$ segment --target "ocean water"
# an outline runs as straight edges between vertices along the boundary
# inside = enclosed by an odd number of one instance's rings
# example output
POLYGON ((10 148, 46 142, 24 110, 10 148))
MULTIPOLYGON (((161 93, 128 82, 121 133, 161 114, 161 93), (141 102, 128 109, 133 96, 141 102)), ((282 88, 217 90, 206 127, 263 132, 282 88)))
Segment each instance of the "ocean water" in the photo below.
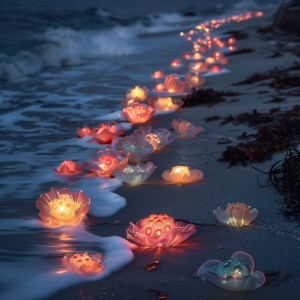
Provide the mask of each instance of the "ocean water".
MULTIPOLYGON (((51 169, 65 160, 73 160, 77 162, 88 162, 95 152, 108 146, 88 143, 87 139, 77 139, 76 129, 87 125, 93 127, 105 119, 117 119, 124 122, 118 115, 127 90, 137 85, 152 89, 155 83, 149 74, 156 70, 163 70, 167 73, 181 72, 168 66, 172 60, 181 56, 184 51, 191 51, 191 46, 179 37, 179 32, 188 30, 206 20, 262 8, 266 1, 208 1, 172 1, 172 9, 163 1, 36 1, 0 1, 0 113, 1 139, 0 143, 1 181, 0 233, 2 242, 0 248, 0 272, 5 275, 0 278, 0 299, 41 299, 69 286, 88 280, 99 280, 133 260, 133 250, 135 246, 118 237, 103 238, 90 233, 84 224, 76 232, 71 225, 49 230, 39 219, 35 203, 41 193, 45 193, 52 187, 60 188, 67 187, 74 191, 83 190, 92 199, 91 216, 109 216, 126 207, 126 199, 114 192, 122 184, 114 179, 89 178, 84 176, 70 179, 57 177, 51 169), (104 253, 105 272, 98 276, 86 278, 61 271, 60 258, 68 252, 84 251, 83 247, 104 253), (36 290, 35 285, 46 286, 36 290)), ((267 1, 269 5, 277 5, 279 1, 267 1)), ((125 128, 130 129, 128 122, 125 128)))

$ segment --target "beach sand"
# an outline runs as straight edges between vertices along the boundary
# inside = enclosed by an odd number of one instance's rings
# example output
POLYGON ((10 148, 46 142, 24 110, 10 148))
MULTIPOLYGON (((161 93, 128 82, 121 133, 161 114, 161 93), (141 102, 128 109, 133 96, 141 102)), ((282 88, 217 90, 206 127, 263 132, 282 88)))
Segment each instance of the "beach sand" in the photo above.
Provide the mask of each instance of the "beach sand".
MULTIPOLYGON (((134 250, 135 258, 133 262, 104 280, 72 287, 59 293, 50 299, 163 299, 159 292, 166 294, 167 299, 298 299, 300 290, 300 232, 297 222, 288 222, 279 214, 281 198, 272 186, 261 187, 258 183, 266 184, 267 176, 255 170, 252 166, 267 172, 273 163, 283 157, 284 153, 275 154, 273 159, 259 164, 241 165, 229 167, 229 162, 217 162, 227 145, 218 144, 221 138, 229 138, 234 146, 237 142, 237 137, 245 131, 249 133, 251 129, 245 125, 235 126, 231 124, 220 126, 220 121, 205 122, 205 118, 216 115, 223 117, 243 112, 250 112, 254 109, 265 112, 273 107, 290 108, 298 102, 298 97, 289 96, 283 103, 266 103, 274 96, 285 96, 286 91, 275 90, 266 85, 258 84, 233 86, 233 84, 245 79, 256 72, 260 73, 276 68, 286 68, 300 59, 289 51, 282 52, 282 57, 270 58, 276 48, 275 37, 266 40, 264 35, 256 30, 272 24, 272 14, 268 13, 264 17, 237 24, 231 23, 225 28, 218 29, 220 33, 230 30, 238 30, 248 34, 246 38, 237 42, 238 47, 253 48, 254 52, 228 56, 230 73, 218 76, 208 77, 204 88, 212 88, 217 91, 230 90, 241 95, 227 97, 225 102, 211 107, 203 106, 184 108, 173 114, 157 116, 148 124, 154 127, 171 129, 171 123, 174 118, 181 117, 205 128, 204 132, 191 139, 174 136, 173 143, 163 150, 150 155, 148 161, 152 161, 157 167, 153 175, 142 185, 133 188, 124 184, 116 192, 127 199, 127 206, 111 217, 101 218, 90 218, 90 232, 100 236, 118 235, 126 239, 126 230, 129 224, 152 214, 166 213, 176 219, 195 224, 197 232, 180 245, 163 249, 141 248, 134 250), (204 262, 210 259, 227 260, 235 251, 245 251, 253 257, 255 262, 255 270, 259 270, 266 274, 266 284, 255 291, 243 293, 230 292, 191 276, 204 262), (218 206, 225 208, 227 203, 242 202, 259 211, 258 218, 249 226, 238 229, 226 226, 217 222, 213 212, 218 206), (187 166, 204 171, 204 178, 199 182, 185 185, 169 184, 161 178, 162 172, 178 164, 187 166), (160 260, 157 268, 148 272, 145 267, 156 260, 160 260)), ((180 50, 185 48, 184 42, 178 38, 178 42, 168 55, 174 58, 180 50)))

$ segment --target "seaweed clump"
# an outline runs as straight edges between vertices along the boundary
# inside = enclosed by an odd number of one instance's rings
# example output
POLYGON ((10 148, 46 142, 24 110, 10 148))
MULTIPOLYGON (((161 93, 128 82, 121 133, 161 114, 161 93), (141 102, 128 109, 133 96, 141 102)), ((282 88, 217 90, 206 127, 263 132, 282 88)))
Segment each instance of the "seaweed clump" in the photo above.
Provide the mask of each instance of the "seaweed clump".
POLYGON ((251 128, 256 129, 256 133, 250 134, 244 133, 237 138, 243 141, 234 146, 227 146, 226 150, 224 151, 218 161, 229 161, 230 166, 239 164, 246 165, 250 163, 258 163, 272 158, 272 155, 276 153, 285 151, 294 145, 299 144, 300 138, 300 106, 296 105, 292 109, 282 112, 280 108, 271 109, 268 113, 261 113, 255 110, 250 113, 245 113, 239 114, 235 117, 231 116, 224 118, 222 124, 225 124, 229 122, 236 124, 247 123, 251 128))
POLYGON ((225 101, 224 96, 235 96, 240 95, 231 91, 221 91, 223 92, 216 91, 211 88, 207 88, 209 89, 202 89, 196 90, 194 89, 191 94, 187 95, 187 97, 182 99, 184 103, 182 107, 188 107, 202 105, 206 105, 210 106, 218 104, 225 101))
POLYGON ((295 148, 291 148, 286 151, 285 158, 274 163, 267 174, 269 175, 268 182, 271 182, 279 193, 279 194, 284 196, 283 201, 284 205, 280 211, 287 219, 292 221, 296 220, 300 223, 300 152, 295 148))

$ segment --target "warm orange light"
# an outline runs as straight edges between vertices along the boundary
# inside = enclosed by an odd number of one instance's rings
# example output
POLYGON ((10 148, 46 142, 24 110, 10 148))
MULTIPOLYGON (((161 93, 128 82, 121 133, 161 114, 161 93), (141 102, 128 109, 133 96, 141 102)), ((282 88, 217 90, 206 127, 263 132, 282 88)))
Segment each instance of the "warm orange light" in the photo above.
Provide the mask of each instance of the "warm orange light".
POLYGON ((58 226, 66 224, 73 225, 80 223, 82 216, 86 214, 89 210, 89 206, 90 200, 82 191, 76 192, 72 192, 66 188, 60 190, 52 187, 48 193, 43 193, 36 202, 36 207, 40 210, 39 215, 44 222, 52 226, 58 226))
POLYGON ((78 137, 81 138, 82 138, 91 134, 91 129, 89 127, 85 126, 86 127, 79 128, 76 130, 77 134, 78 137))
POLYGON ((154 109, 162 111, 177 110, 183 105, 183 101, 175 98, 173 99, 170 97, 160 97, 158 98, 150 97, 148 101, 149 105, 151 105, 154 109))
POLYGON ((207 64, 211 64, 215 63, 216 59, 215 61, 215 58, 211 57, 207 57, 205 60, 205 61, 207 64))
POLYGON ((128 99, 132 99, 140 101, 142 101, 146 99, 148 95, 148 89, 144 87, 142 88, 138 86, 135 86, 135 88, 131 89, 127 92, 126 97, 128 99))
POLYGON ((186 82, 185 81, 181 81, 179 77, 176 75, 170 75, 168 76, 167 76, 164 82, 165 87, 168 92, 173 93, 180 93, 185 92, 188 88, 188 86, 186 82))
POLYGON ((217 73, 215 72, 220 72, 222 68, 220 66, 216 65, 213 66, 208 69, 209 72, 217 73))
POLYGON ((188 67, 191 72, 198 73, 205 72, 207 70, 207 66, 205 62, 190 62, 188 67))
POLYGON ((193 75, 189 73, 187 73, 186 76, 186 82, 192 87, 198 88, 198 87, 202 86, 205 82, 205 78, 204 78, 199 75, 193 75))
POLYGON ((191 59, 192 57, 192 55, 188 52, 184 52, 186 53, 183 53, 182 57, 185 59, 191 59))
POLYGON ((164 91, 165 91, 165 87, 164 84, 160 83, 155 86, 154 90, 159 92, 164 91))
POLYGON ((202 58, 203 57, 200 53, 196 52, 198 53, 194 53, 193 58, 193 59, 198 60, 202 58))
POLYGON ((183 63, 182 62, 180 59, 174 59, 171 63, 170 65, 173 67, 177 68, 178 67, 182 66, 183 63))
POLYGON ((151 76, 152 77, 157 79, 163 77, 164 76, 164 72, 160 71, 156 71, 152 73, 151 76))
POLYGON ((86 251, 85 253, 80 254, 80 253, 73 254, 69 254, 65 255, 62 259, 62 263, 63 265, 68 271, 78 273, 82 275, 91 275, 97 273, 98 273, 103 269, 103 265, 100 263, 102 260, 102 255, 98 253, 89 255, 86 251))
POLYGON ((176 183, 189 183, 200 180, 204 177, 204 175, 202 171, 195 169, 190 169, 190 167, 186 166, 176 166, 169 170, 165 170, 162 175, 163 178, 168 181, 176 183))

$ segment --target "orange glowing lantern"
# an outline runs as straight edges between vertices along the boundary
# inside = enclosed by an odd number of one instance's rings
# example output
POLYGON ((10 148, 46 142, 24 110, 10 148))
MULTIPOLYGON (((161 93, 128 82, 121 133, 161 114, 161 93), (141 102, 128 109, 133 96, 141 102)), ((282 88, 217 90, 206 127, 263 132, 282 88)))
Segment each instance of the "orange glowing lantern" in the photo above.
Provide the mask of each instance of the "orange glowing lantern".
POLYGON ((122 114, 129 122, 134 123, 143 123, 148 121, 152 115, 153 113, 153 108, 145 104, 135 103, 131 105, 130 106, 123 109, 123 114, 122 114))
POLYGON ((148 100, 148 104, 155 109, 159 111, 166 111, 173 110, 177 110, 185 103, 181 100, 176 98, 166 97, 160 97, 158 98, 152 97, 151 96, 148 100))
POLYGON ((185 59, 191 59, 192 57, 191 53, 187 52, 183 53, 182 57, 185 59))
POLYGON ((186 82, 185 81, 181 81, 179 77, 177 75, 171 74, 165 78, 164 84, 166 89, 169 93, 181 93, 185 92, 188 88, 188 86, 186 82))
POLYGON ((85 126, 86 127, 79 128, 76 130, 77 134, 78 137, 81 138, 86 137, 84 136, 89 136, 91 133, 91 129, 89 127, 85 126))
POLYGON ((92 138, 91 142, 96 142, 100 144, 106 144, 111 143, 114 137, 124 135, 125 131, 122 125, 114 121, 108 121, 110 122, 102 123, 94 128, 91 134, 93 138, 92 138))
POLYGON ((148 95, 149 91, 146 87, 140 88, 142 87, 136 86, 134 86, 136 87, 131 89, 127 92, 126 97, 128 99, 133 99, 138 101, 142 101, 146 99, 148 95))
POLYGON ((204 175, 202 171, 197 169, 190 169, 190 167, 186 166, 176 166, 171 169, 173 170, 165 170, 162 175, 163 178, 167 181, 169 181, 175 183, 189 183, 200 180, 204 177, 204 175))
POLYGON ((197 75, 193 75, 189 73, 187 73, 186 76, 186 82, 192 87, 198 88, 204 84, 205 82, 205 78, 201 77, 202 76, 195 74, 197 75))
POLYGON ((193 55, 193 59, 195 60, 199 60, 203 58, 203 56, 198 52, 197 52, 193 55))
POLYGON ((90 171, 97 175, 97 176, 104 177, 108 177, 112 176, 114 170, 116 169, 123 170, 127 164, 128 162, 128 157, 125 156, 124 153, 118 152, 114 153, 111 148, 106 148, 108 149, 98 151, 94 156, 92 160, 90 161, 89 166, 90 171))
POLYGON ((137 243, 147 247, 159 247, 163 248, 176 245, 182 242, 196 232, 195 226, 192 224, 188 224, 181 222, 177 222, 171 217, 166 214, 157 215, 153 214, 148 217, 140 220, 136 224, 130 223, 129 227, 126 232, 127 234, 127 238, 132 240, 137 243))
POLYGON ((243 203, 236 202, 238 203, 229 203, 227 206, 226 210, 222 210, 219 206, 216 211, 214 209, 214 213, 219 221, 230 226, 237 227, 247 226, 250 222, 254 220, 258 214, 258 212, 255 208, 251 210, 251 207, 246 205, 243 203))
POLYGON ((213 57, 207 57, 205 60, 206 63, 209 64, 214 64, 216 61, 217 60, 213 57))
POLYGON ((208 69, 208 72, 216 73, 221 71, 222 69, 219 65, 215 65, 211 67, 208 69))
POLYGON ((62 258, 62 263, 66 270, 70 272, 78 273, 81 275, 94 275, 99 273, 103 269, 103 265, 100 263, 102 260, 102 255, 99 253, 95 254, 91 254, 89 255, 86 251, 85 253, 67 254, 62 258))
POLYGON ((177 68, 182 66, 183 65, 183 61, 182 63, 181 59, 174 59, 171 63, 170 65, 174 68, 177 68))
POLYGON ((160 83, 158 85, 157 83, 154 89, 155 91, 160 92, 165 91, 165 87, 164 84, 160 83))
POLYGON ((198 74, 198 73, 202 73, 207 71, 207 66, 205 62, 190 62, 188 67, 191 72, 198 74))
POLYGON ((172 121, 172 125, 175 130, 179 135, 187 137, 192 137, 198 134, 199 133, 204 131, 204 128, 200 126, 196 126, 188 121, 181 119, 183 118, 177 118, 179 119, 175 119, 172 121))
POLYGON ((51 187, 48 193, 42 193, 36 202, 36 207, 40 210, 39 215, 42 220, 47 224, 51 226, 72 225, 79 224, 83 216, 87 214, 89 210, 90 198, 83 193, 83 191, 76 192, 72 192, 68 189, 64 188, 60 190, 53 187, 51 187))
POLYGON ((162 78, 164 76, 164 72, 160 71, 156 71, 152 73, 151 76, 152 77, 156 79, 162 78))
POLYGON ((58 168, 53 168, 53 170, 56 174, 61 175, 77 175, 81 173, 86 163, 81 163, 83 164, 79 165, 72 161, 66 160, 62 162, 58 168))

